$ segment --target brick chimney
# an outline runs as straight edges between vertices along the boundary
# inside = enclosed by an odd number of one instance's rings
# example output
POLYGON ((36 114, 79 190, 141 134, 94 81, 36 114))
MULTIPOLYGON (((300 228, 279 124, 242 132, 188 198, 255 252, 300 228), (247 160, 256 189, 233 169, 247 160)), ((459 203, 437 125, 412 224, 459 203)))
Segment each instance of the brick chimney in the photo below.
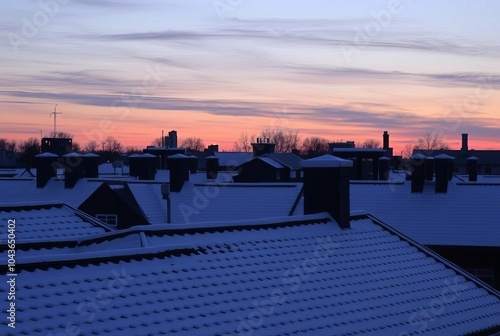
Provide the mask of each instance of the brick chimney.
POLYGON ((411 177, 411 193, 423 192, 425 181, 425 166, 426 156, 422 154, 413 154, 409 159, 413 169, 411 177))
POLYGON ((93 153, 89 153, 82 156, 83 162, 83 177, 88 178, 98 178, 99 175, 98 170, 100 158, 99 155, 93 153))
POLYGON ((389 180, 390 168, 391 159, 385 156, 381 156, 383 157, 380 157, 378 162, 379 164, 379 180, 389 180))
POLYGON ((479 159, 476 157, 472 156, 467 159, 468 167, 469 181, 471 182, 475 182, 477 181, 478 173, 478 163, 479 159))
POLYGON ((445 154, 441 154, 434 157, 435 167, 436 180, 435 189, 436 193, 447 193, 450 173, 453 174, 452 168, 453 166, 453 162, 454 158, 445 154))
POLYGON ((391 148, 389 146, 389 136, 388 131, 384 131, 383 136, 383 149, 387 149, 391 148))
POLYGON ((206 178, 209 179, 215 179, 218 177, 219 167, 219 158, 215 156, 208 156, 210 157, 206 157, 206 178))
POLYGON ((276 144, 274 143, 269 142, 269 138, 267 138, 267 142, 265 142, 261 139, 257 138, 257 142, 256 143, 252 143, 253 151, 253 155, 254 157, 259 156, 266 154, 271 154, 275 152, 275 148, 276 144))
POLYGON ((175 192, 181 192, 184 182, 189 181, 190 169, 190 159, 188 156, 181 154, 177 154, 168 157, 169 164, 170 178, 170 191, 175 192))
POLYGON ((59 156, 55 154, 48 152, 36 155, 35 160, 36 170, 37 168, 36 182, 37 188, 44 188, 47 183, 51 177, 57 177, 57 163, 59 156))
POLYGON ((79 179, 83 178, 84 175, 83 170, 83 159, 81 154, 76 153, 72 152, 74 153, 69 153, 63 156, 65 165, 64 166, 64 176, 65 176, 64 180, 65 188, 72 188, 75 186, 79 179))
POLYGON ((311 159, 302 161, 301 165, 303 169, 304 177, 304 214, 311 214, 323 212, 328 212, 335 220, 341 228, 350 228, 350 177, 352 173, 353 162, 330 155, 324 155, 311 159))
POLYGON ((463 133, 462 136, 462 141, 461 154, 467 154, 468 152, 468 135, 467 133, 463 133))

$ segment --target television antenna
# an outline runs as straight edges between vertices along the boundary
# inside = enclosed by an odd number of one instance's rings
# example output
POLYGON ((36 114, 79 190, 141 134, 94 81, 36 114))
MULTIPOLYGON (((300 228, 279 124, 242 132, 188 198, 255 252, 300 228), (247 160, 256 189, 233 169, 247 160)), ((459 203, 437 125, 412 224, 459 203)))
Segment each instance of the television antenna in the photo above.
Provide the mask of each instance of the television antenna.
POLYGON ((56 111, 57 105, 58 104, 55 104, 54 109, 54 111, 50 113, 50 116, 54 115, 54 132, 53 136, 56 137, 57 134, 56 129, 56 120, 57 114, 62 114, 62 112, 58 112, 56 111))

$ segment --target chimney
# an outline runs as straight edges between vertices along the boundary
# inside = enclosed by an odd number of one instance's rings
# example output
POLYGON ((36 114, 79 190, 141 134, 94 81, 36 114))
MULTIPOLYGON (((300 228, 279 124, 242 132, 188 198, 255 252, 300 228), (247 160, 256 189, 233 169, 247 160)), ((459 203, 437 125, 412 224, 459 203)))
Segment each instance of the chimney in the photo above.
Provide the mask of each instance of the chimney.
POLYGON ((185 181, 189 181, 190 163, 190 159, 188 156, 181 154, 177 154, 168 157, 169 164, 170 178, 170 191, 175 192, 180 192, 185 181))
POLYGON ((425 179, 428 181, 433 181, 434 175, 434 159, 432 156, 428 156, 425 160, 425 179))
POLYGON ((435 189, 436 193, 447 193, 448 188, 449 176, 450 165, 450 161, 453 162, 454 158, 444 154, 434 157, 435 167, 436 180, 435 189))
POLYGON ((48 152, 44 152, 46 153, 39 154, 35 156, 35 163, 37 171, 36 182, 37 188, 44 188, 47 183, 51 177, 56 177, 57 173, 57 165, 58 155, 48 152))
POLYGON ((389 179, 390 169, 390 165, 391 159, 385 156, 383 156, 379 158, 379 180, 385 181, 389 179))
POLYGON ((98 170, 100 159, 99 155, 93 153, 89 153, 82 156, 83 162, 83 177, 86 178, 98 178, 99 172, 98 174, 98 170))
POLYGON ((419 193, 423 192, 425 181, 425 163, 426 157, 422 154, 415 154, 410 157, 410 163, 413 169, 411 177, 411 193, 419 193))
POLYGON ((389 146, 389 136, 388 131, 384 131, 383 136, 383 149, 387 149, 391 148, 389 146))
POLYGON ((472 156, 467 159, 468 167, 469 181, 471 182, 475 182, 477 181, 478 173, 478 163, 479 159, 476 157, 472 156))
POLYGON ((141 180, 153 180, 155 179, 156 171, 156 164, 157 158, 155 155, 149 154, 142 154, 137 157, 138 169, 138 179, 141 180))
POLYGON ((467 133, 463 133, 462 136, 462 143, 461 154, 467 154, 468 152, 468 135, 467 133))
POLYGON ((219 169, 219 158, 215 156, 208 156, 210 157, 206 157, 206 178, 209 179, 216 179, 218 175, 219 169))
POLYGON ((195 155, 190 155, 189 158, 189 164, 190 172, 191 174, 195 174, 197 172, 198 168, 198 157, 194 156, 195 155))
POLYGON ((302 161, 301 166, 303 169, 304 179, 304 214, 312 214, 322 212, 327 212, 331 215, 341 228, 350 228, 350 179, 353 165, 352 161, 343 159, 330 155, 324 155, 311 159, 302 161))
POLYGON ((81 179, 83 176, 83 162, 82 155, 77 153, 72 152, 63 156, 64 160, 64 179, 65 187, 70 189, 74 187, 80 178, 81 179))
POLYGON ((128 157, 129 161, 130 168, 129 173, 130 176, 136 177, 140 180, 154 180, 156 172, 156 166, 157 156, 150 154, 133 154, 128 157))
POLYGON ((276 144, 267 142, 263 142, 258 139, 256 143, 252 143, 253 151, 253 156, 255 157, 260 156, 266 154, 271 154, 275 152, 275 148, 276 144))

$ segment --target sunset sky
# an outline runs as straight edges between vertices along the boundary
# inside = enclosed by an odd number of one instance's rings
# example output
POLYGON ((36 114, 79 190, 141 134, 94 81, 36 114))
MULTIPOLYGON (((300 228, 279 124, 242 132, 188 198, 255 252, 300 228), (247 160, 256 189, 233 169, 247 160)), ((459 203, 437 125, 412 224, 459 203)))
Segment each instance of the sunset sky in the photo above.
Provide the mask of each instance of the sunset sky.
POLYGON ((396 155, 408 143, 413 143, 426 132, 440 133, 453 148, 460 148, 461 133, 470 133, 470 149, 500 148, 500 2, 487 0, 432 1, 428 0, 350 1, 312 0, 43 0, 39 1, 5 1, 0 12, 1 41, 0 46, 0 137, 19 140, 52 132, 53 120, 49 115, 58 104, 58 130, 71 133, 81 145, 113 135, 126 146, 145 147, 163 131, 178 130, 179 140, 192 136, 201 137, 206 145, 217 143, 223 149, 230 150, 240 133, 256 134, 263 128, 295 129, 303 137, 321 136, 331 140, 353 140, 359 143, 369 138, 382 139, 383 130, 389 131, 396 155))

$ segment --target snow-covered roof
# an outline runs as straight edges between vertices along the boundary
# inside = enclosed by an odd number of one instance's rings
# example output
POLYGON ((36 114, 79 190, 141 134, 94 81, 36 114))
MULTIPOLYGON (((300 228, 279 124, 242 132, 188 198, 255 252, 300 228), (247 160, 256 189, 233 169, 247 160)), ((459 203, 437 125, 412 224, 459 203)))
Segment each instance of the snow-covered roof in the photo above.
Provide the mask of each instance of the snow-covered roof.
POLYGON ((448 192, 436 194, 433 183, 426 183, 423 193, 411 193, 411 182, 392 184, 370 183, 366 182, 362 184, 351 183, 350 197, 351 201, 351 210, 365 210, 381 219, 410 237, 425 245, 494 246, 500 246, 500 208, 498 202, 500 198, 500 185, 475 183, 449 183, 448 192))
POLYGON ((266 156, 270 157, 285 166, 286 166, 292 170, 298 170, 302 169, 300 164, 304 160, 296 155, 292 153, 273 153, 271 154, 265 154, 260 157, 266 157, 266 156))
POLYGON ((253 160, 260 160, 277 169, 283 169, 285 168, 282 164, 270 157, 263 156, 259 156, 252 159, 253 160))
POLYGON ((171 193, 171 207, 172 211, 171 222, 182 224, 212 221, 230 221, 282 216, 286 216, 290 214, 297 199, 301 193, 302 184, 297 183, 196 183, 187 182, 180 193, 171 193))
MULTIPOLYGON (((5 223, 2 227, 6 228, 9 221, 13 223, 16 244, 37 241, 57 241, 73 239, 89 236, 115 230, 78 210, 64 204, 56 203, 38 203, 29 205, 24 203, 13 203, 0 205, 0 222, 5 223)), ((0 234, 0 241, 4 244, 7 240, 9 232, 5 229, 0 234)))
POLYGON ((230 166, 235 167, 240 165, 244 163, 253 158, 253 154, 252 153, 242 152, 215 152, 214 155, 215 157, 219 158, 219 165, 222 166, 230 166))
POLYGON ((302 161, 301 164, 302 167, 306 168, 315 167, 313 168, 322 167, 353 167, 353 161, 344 159, 327 154, 320 156, 314 158, 302 161))
MULTIPOLYGON (((466 334, 500 327, 500 300, 497 292, 468 276, 430 251, 390 230, 383 224, 368 216, 359 216, 351 224, 351 229, 342 229, 325 214, 291 218, 287 217, 264 221, 186 226, 157 226, 120 232, 94 241, 86 240, 84 253, 78 253, 78 249, 49 257, 38 254, 17 259, 16 296, 16 335, 62 334, 68 326, 82 335, 237 335, 241 334, 268 335, 446 335, 466 334)), ((2 292, 7 292, 7 281, 1 281, 2 292)), ((0 299, 8 306, 6 294, 0 299)), ((6 323, 2 323, 2 330, 8 333, 6 323)))
POLYGON ((16 202, 27 202, 32 203, 54 201, 63 202, 74 207, 78 207, 84 201, 100 186, 102 182, 86 179, 80 179, 73 188, 65 188, 64 180, 59 180, 55 178, 51 178, 44 188, 36 188, 36 179, 0 179, 0 188, 3 192, 0 193, 0 204, 16 202))

